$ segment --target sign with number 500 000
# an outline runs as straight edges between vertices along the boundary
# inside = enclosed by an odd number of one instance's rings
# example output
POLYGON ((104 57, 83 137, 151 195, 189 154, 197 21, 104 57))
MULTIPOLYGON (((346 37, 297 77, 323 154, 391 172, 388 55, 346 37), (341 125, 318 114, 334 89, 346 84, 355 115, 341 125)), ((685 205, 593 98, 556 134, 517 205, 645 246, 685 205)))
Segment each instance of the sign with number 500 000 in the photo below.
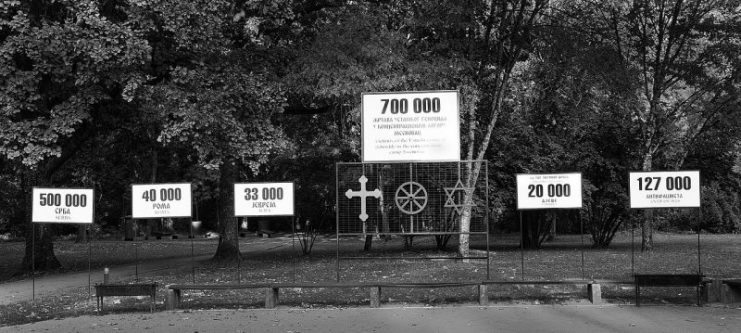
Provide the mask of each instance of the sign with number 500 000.
POLYGON ((92 189, 47 188, 46 188, 33 188, 32 193, 32 222, 39 223, 80 223, 89 224, 93 223, 94 210, 93 193, 92 189))

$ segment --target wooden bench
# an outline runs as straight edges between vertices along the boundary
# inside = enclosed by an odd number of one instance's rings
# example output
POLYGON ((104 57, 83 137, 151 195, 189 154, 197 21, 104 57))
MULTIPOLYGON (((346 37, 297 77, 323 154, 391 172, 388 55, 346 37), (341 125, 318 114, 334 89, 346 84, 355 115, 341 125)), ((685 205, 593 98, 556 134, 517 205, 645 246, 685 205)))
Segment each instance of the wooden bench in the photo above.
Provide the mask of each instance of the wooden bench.
POLYGON ((721 298, 723 303, 732 303, 741 302, 741 279, 721 279, 722 287, 721 298))
POLYGON ((479 292, 479 304, 488 304, 487 290, 486 286, 489 285, 583 285, 587 287, 587 297, 591 303, 598 304, 602 302, 601 295, 601 284, 632 284, 632 281, 615 281, 577 280, 512 280, 496 281, 493 280, 489 281, 482 281, 479 292))
POLYGON ((700 295, 701 285, 703 281, 703 275, 695 274, 634 274, 635 292, 635 299, 636 306, 640 306, 640 290, 641 286, 646 287, 661 287, 684 286, 692 286, 696 288, 697 300, 697 306, 701 305, 700 295))
MULTIPOLYGON (((430 283, 402 283, 380 282, 351 282, 347 283, 337 282, 325 282, 323 283, 267 283, 245 284, 177 284, 167 285, 166 309, 171 310, 178 308, 180 305, 183 290, 225 290, 248 289, 264 289, 265 295, 264 308, 275 308, 279 302, 279 293, 280 289, 300 288, 304 289, 317 288, 368 288, 370 293, 370 307, 381 307, 381 288, 435 288, 450 287, 479 286, 479 291, 482 290, 479 282, 472 282, 430 283)), ((481 294, 479 298, 481 301, 481 294)))
POLYGON ((150 306, 150 312, 153 312, 156 299, 156 283, 136 284, 95 284, 97 307, 100 314, 103 306, 103 298, 111 296, 150 296, 151 301, 150 306))

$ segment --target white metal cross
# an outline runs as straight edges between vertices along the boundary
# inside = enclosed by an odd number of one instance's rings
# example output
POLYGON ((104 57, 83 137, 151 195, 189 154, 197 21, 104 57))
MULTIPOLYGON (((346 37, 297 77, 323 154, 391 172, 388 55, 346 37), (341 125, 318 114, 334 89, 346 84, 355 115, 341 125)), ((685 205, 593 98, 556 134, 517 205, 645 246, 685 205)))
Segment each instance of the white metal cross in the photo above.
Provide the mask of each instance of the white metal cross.
POLYGON ((348 189, 345 194, 348 199, 352 199, 354 197, 359 197, 361 200, 361 213, 359 217, 361 221, 365 222, 369 217, 366 211, 366 198, 369 197, 379 198, 382 194, 379 188, 369 192, 366 189, 366 184, 368 180, 363 174, 358 180, 360 184, 360 191, 355 191, 348 189))

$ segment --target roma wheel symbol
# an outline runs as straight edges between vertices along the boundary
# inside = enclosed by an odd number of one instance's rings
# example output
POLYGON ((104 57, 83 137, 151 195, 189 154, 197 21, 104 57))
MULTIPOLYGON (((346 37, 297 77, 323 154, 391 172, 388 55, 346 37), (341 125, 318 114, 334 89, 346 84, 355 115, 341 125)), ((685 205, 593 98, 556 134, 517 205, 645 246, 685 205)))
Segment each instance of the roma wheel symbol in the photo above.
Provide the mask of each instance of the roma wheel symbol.
POLYGON ((403 212, 410 215, 416 214, 422 211, 426 207, 428 196, 426 189, 420 184, 416 182, 411 181, 402 184, 397 190, 395 194, 395 202, 398 208, 403 212))

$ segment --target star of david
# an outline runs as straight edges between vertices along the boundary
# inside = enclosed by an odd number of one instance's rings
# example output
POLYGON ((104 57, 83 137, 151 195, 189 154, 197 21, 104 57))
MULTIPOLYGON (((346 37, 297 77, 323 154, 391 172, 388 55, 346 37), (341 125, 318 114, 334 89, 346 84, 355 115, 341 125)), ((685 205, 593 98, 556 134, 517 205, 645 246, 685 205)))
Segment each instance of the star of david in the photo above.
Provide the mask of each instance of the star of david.
POLYGON ((454 208, 457 213, 461 214, 464 208, 471 206, 477 206, 471 199, 470 203, 462 202, 462 203, 458 201, 465 200, 465 193, 473 193, 474 189, 473 187, 465 187, 460 179, 458 180, 454 187, 447 187, 443 188, 445 192, 447 198, 444 207, 449 208, 454 208))

